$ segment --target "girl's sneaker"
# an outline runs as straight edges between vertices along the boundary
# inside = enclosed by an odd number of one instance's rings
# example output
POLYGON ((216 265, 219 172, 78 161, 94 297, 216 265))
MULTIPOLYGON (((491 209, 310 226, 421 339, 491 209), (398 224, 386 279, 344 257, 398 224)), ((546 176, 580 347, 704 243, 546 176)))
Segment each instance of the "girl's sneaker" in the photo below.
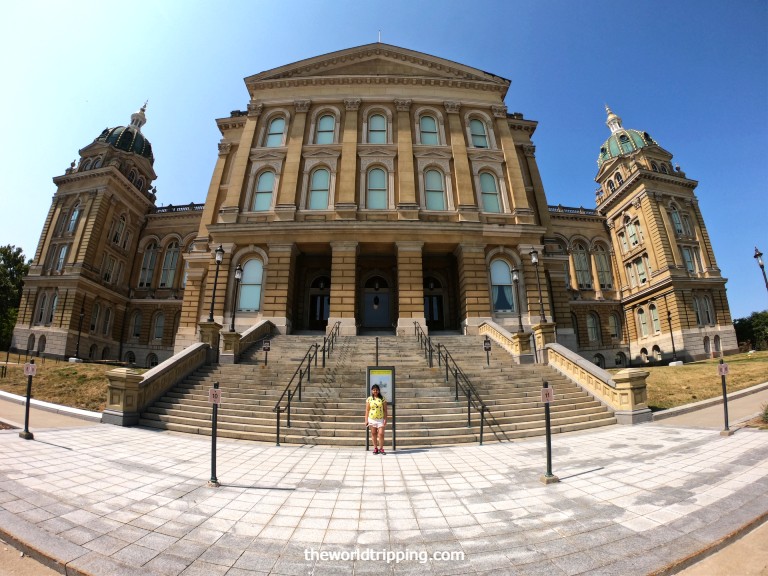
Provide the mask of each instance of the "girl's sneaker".
POLYGON ((386 455, 386 451, 385 453, 384 449, 380 449, 379 452, 380 455, 386 455))
MULTIPOLYGON (((375 450, 374 448, 373 455, 378 455, 379 453, 379 451, 377 447, 375 450)), ((382 452, 383 454, 383 451, 382 452)))

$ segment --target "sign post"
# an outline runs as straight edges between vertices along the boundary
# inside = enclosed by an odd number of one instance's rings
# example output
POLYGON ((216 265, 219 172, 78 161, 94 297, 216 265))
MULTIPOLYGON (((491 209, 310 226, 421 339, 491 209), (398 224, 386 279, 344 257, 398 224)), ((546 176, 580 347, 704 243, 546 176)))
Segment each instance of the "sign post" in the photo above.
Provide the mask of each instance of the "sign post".
POLYGON ((539 479, 545 484, 558 483, 560 478, 552 474, 551 449, 551 434, 550 411, 550 403, 554 401, 554 389, 549 387, 549 383, 545 380, 541 393, 541 400, 544 404, 545 408, 546 445, 546 453, 547 463, 546 474, 539 479))
MULTIPOLYGON (((392 425, 392 451, 396 450, 396 417, 395 366, 368 366, 367 371, 365 397, 371 396, 371 389, 373 385, 378 385, 381 395, 387 402, 389 408, 392 425)), ((367 427, 366 432, 366 451, 369 451, 369 430, 367 427)))
POLYGON ((731 436, 735 432, 729 429, 729 422, 727 400, 726 377, 729 372, 729 365, 725 363, 721 357, 718 367, 718 372, 721 377, 722 392, 723 396, 724 418, 724 428, 719 435, 724 436, 731 436))
POLYGON ((24 365, 24 374, 28 377, 26 393, 25 414, 25 419, 24 430, 19 433, 19 437, 29 440, 34 439, 34 435, 29 431, 29 415, 31 399, 32 379, 36 374, 36 367, 34 358, 28 363, 24 365))
POLYGON ((212 405, 212 431, 211 435, 212 441, 211 464, 211 477, 208 483, 208 487, 219 487, 220 485, 217 478, 216 471, 216 448, 217 426, 217 414, 218 406, 221 401, 221 391, 219 388, 219 382, 217 381, 213 383, 214 387, 209 390, 209 401, 212 405))
POLYGON ((486 335, 484 340, 483 343, 484 350, 486 353, 487 366, 489 366, 490 361, 489 360, 490 353, 491 349, 491 342, 488 335, 486 335))
POLYGON ((268 354, 270 350, 270 342, 269 340, 265 340, 262 345, 262 349, 265 353, 265 366, 267 366, 268 362, 268 354))

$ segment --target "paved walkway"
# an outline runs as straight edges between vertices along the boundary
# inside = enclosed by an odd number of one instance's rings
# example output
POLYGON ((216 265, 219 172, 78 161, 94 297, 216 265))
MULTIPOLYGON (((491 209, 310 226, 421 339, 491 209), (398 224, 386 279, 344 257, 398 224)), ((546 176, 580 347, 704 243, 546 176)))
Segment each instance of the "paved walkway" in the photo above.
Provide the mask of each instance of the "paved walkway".
MULTIPOLYGON (((67 574, 129 575, 380 574, 544 574, 548 575, 673 573, 705 549, 712 549, 768 518, 768 433, 742 428, 729 438, 718 435, 719 423, 708 429, 666 422, 553 436, 553 470, 562 482, 545 486, 538 480, 545 468, 543 439, 425 450, 399 450, 381 458, 361 450, 269 445, 219 439, 217 475, 222 487, 210 488, 210 438, 103 425, 43 428, 44 414, 30 420, 35 440, 23 441, 16 430, 0 432, 0 533, 40 557, 66 564, 67 574)), ((731 412, 744 401, 757 413, 760 402, 755 395, 729 404, 731 412)))

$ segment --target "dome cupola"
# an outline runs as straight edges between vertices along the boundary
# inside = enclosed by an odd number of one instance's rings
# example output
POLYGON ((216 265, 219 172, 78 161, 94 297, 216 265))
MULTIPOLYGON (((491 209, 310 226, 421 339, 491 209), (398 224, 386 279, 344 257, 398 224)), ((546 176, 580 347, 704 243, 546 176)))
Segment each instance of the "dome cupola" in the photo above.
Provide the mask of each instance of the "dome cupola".
POLYGON ((623 128, 621 118, 617 115, 606 105, 606 109, 607 117, 606 124, 611 131, 611 135, 600 148, 600 153, 597 162, 599 168, 607 161, 625 154, 630 154, 641 148, 653 145, 658 145, 647 132, 643 132, 636 130, 623 128))
POLYGON ((146 122, 146 118, 145 114, 147 103, 145 102, 141 109, 131 115, 131 121, 130 125, 104 129, 100 135, 94 140, 97 142, 104 142, 124 151, 138 154, 146 158, 153 164, 154 158, 151 144, 141 132, 141 128, 146 122))

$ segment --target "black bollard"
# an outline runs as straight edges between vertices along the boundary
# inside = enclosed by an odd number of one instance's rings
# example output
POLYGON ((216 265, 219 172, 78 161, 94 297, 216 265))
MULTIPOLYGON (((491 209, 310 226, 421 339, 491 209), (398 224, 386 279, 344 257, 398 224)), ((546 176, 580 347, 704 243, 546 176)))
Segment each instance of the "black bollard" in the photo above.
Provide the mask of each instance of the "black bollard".
POLYGON ((727 398, 726 377, 729 370, 728 365, 724 363, 722 357, 718 367, 718 371, 721 376, 721 381, 723 398, 724 418, 724 428, 719 435, 724 436, 731 436, 735 432, 729 429, 729 422, 727 398))
POLYGON ((19 433, 19 437, 29 440, 34 439, 34 435, 29 431, 29 415, 31 399, 32 381, 33 376, 36 374, 35 362, 34 357, 26 367, 25 365, 25 372, 28 376, 28 379, 26 392, 25 415, 25 419, 24 430, 19 433))
MULTIPOLYGON (((217 427, 218 398, 214 398, 212 413, 212 432, 211 436, 212 440, 211 463, 211 477, 207 485, 211 487, 216 487, 220 486, 216 473, 216 449, 217 427)), ((214 382, 214 390, 219 391, 219 381, 214 382)), ((214 392, 214 397, 218 395, 214 392)))
POLYGON ((550 407, 550 401, 553 397, 553 392, 548 392, 549 388, 549 384, 546 380, 543 384, 542 399, 545 405, 546 448, 546 453, 547 463, 546 474, 539 479, 545 484, 547 484, 559 482, 559 478, 552 473, 551 450, 551 430, 550 407))

